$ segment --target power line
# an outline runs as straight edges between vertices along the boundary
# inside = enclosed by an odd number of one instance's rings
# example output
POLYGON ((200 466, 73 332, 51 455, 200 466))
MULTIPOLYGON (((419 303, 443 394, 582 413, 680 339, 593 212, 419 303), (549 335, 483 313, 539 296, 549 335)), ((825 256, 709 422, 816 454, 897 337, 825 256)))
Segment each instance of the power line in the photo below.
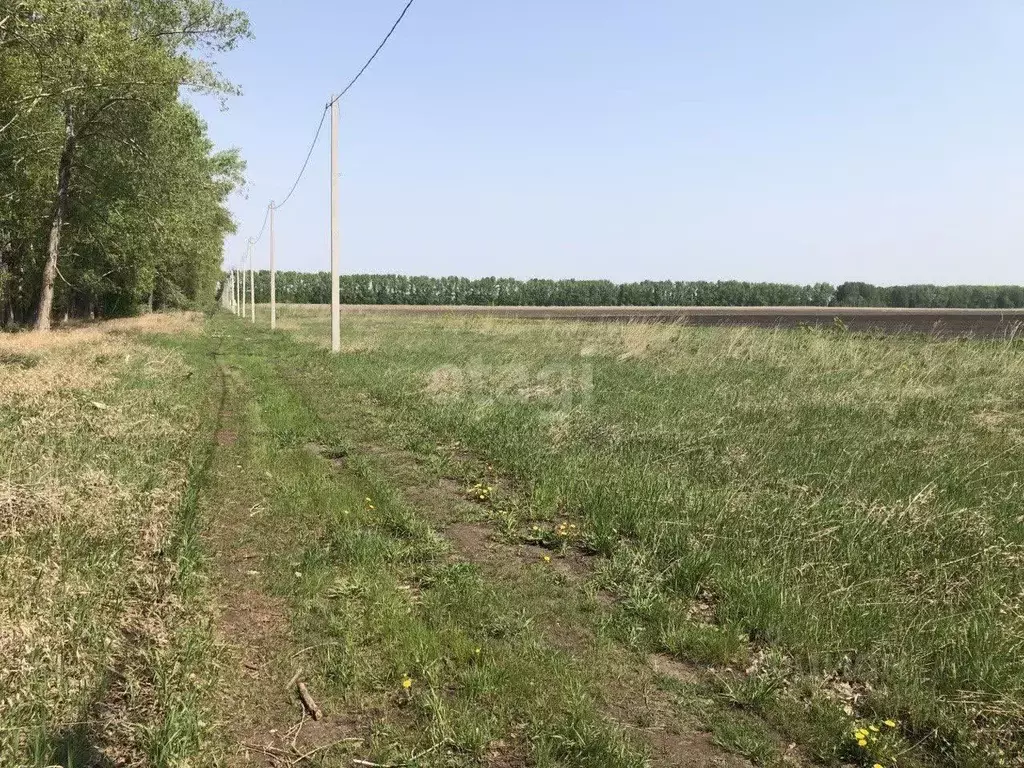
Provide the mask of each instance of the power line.
MULTIPOLYGON (((284 207, 290 199, 304 175, 314 150, 317 144, 329 109, 349 91, 367 70, 392 36, 407 14, 415 0, 408 0, 402 11, 388 32, 363 66, 341 92, 324 107, 315 134, 298 175, 288 192, 280 203, 271 203, 273 207, 278 210, 284 207)), ((254 244, 258 242, 264 233, 269 213, 268 206, 260 232, 252 241, 254 244)))
MULTIPOLYGON (((275 209, 281 209, 288 201, 296 189, 305 172, 317 143, 324 123, 326 118, 328 108, 326 105, 322 112, 321 117, 312 142, 310 146, 302 166, 298 175, 289 191, 281 203, 272 204, 275 209)), ((266 224, 266 218, 263 223, 266 224)))
POLYGON ((288 192, 280 203, 270 203, 266 209, 264 219, 258 235, 254 238, 249 238, 249 246, 255 246, 260 240, 265 232, 271 209, 279 210, 284 207, 293 195, 303 177, 319 139, 328 111, 336 102, 346 95, 367 70, 385 46, 407 14, 415 0, 409 0, 406 4, 396 20, 373 53, 362 67, 340 93, 325 105, 312 141, 301 168, 296 178, 288 192))
POLYGON ((270 205, 268 205, 263 222, 261 226, 259 234, 254 238, 250 238, 249 242, 254 245, 261 239, 264 233, 269 216, 270 205))
POLYGON ((404 18, 415 0, 408 0, 408 1, 401 13, 387 34, 367 61, 355 76, 348 84, 327 106, 329 107, 342 98, 355 84, 365 72, 383 48, 393 34, 404 18))

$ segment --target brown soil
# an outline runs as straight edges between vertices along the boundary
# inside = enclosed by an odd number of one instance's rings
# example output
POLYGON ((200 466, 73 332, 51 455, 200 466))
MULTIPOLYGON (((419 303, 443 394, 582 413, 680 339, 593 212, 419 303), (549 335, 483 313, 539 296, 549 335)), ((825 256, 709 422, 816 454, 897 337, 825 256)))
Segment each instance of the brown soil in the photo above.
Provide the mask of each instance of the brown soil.
POLYGON ((229 446, 234 444, 237 439, 237 434, 233 429, 221 428, 215 433, 215 439, 218 446, 229 446))
POLYGON ((452 540, 459 555, 472 562, 486 562, 490 560, 493 549, 490 543, 492 529, 489 525, 473 522, 461 522, 450 525, 446 531, 446 535, 452 540))
POLYGON ((680 720, 664 693, 657 688, 649 676, 615 681, 606 692, 606 707, 612 719, 633 730, 647 742, 651 751, 651 765, 674 768, 752 768, 751 763, 740 757, 724 751, 713 743, 709 735, 680 720))
POLYGON ((307 443, 304 447, 309 453, 323 457, 330 461, 336 468, 341 469, 345 467, 347 455, 345 451, 328 447, 317 443, 307 443))
POLYGON ((699 682, 701 678, 700 670, 696 666, 679 660, 665 654, 652 654, 648 660, 650 667, 656 674, 672 678, 684 684, 690 684, 699 682))

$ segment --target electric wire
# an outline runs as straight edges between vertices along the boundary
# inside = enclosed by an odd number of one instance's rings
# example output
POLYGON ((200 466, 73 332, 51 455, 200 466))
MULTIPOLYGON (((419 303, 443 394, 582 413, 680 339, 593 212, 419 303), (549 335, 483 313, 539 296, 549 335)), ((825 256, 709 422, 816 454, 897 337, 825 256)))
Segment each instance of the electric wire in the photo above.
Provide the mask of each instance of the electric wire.
POLYGON ((269 218, 270 206, 269 203, 265 213, 264 219, 262 224, 258 235, 254 238, 249 238, 248 242, 253 245, 259 242, 263 235, 269 218))
POLYGON ((318 142, 326 118, 328 106, 324 106, 315 134, 298 175, 284 199, 279 203, 271 203, 272 207, 276 210, 280 210, 288 201, 295 191, 307 168, 313 152, 318 142))
POLYGON ((346 93, 350 90, 366 71, 394 33, 405 17, 415 0, 408 0, 401 13, 379 45, 367 61, 355 76, 336 97, 329 102, 327 106, 329 107, 346 95, 346 93))
POLYGON ((251 247, 257 244, 261 239, 265 231, 271 209, 279 210, 285 206, 296 190, 304 175, 321 134, 328 111, 333 105, 346 95, 368 69, 402 22, 413 4, 416 0, 409 0, 406 4, 396 20, 368 60, 339 94, 326 104, 322 112, 314 136, 299 172, 296 178, 288 192, 280 203, 270 202, 267 207, 262 225, 257 236, 248 240, 251 247))

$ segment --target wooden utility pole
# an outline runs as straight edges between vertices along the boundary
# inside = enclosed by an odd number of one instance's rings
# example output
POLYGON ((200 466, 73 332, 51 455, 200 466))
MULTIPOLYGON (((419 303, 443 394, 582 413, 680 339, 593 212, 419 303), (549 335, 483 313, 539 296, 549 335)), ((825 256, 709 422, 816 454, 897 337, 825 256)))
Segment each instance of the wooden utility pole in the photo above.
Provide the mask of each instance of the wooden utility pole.
POLYGON ((276 278, 275 255, 274 218, 274 202, 271 200, 269 212, 270 263, 270 326, 272 330, 276 329, 276 278))
POLYGON ((340 308, 339 285, 339 264, 340 236, 338 214, 338 183, 339 105, 336 97, 332 95, 331 110, 331 268, 331 289, 332 315, 331 322, 332 344, 332 353, 340 353, 340 308))
POLYGON ((254 244, 250 240, 249 251, 249 261, 250 283, 250 296, 251 322, 255 323, 256 319, 255 314, 255 293, 253 260, 254 244))
POLYGON ((246 262, 244 254, 241 265, 240 297, 240 316, 244 319, 246 310, 246 293, 245 289, 246 279, 246 262))

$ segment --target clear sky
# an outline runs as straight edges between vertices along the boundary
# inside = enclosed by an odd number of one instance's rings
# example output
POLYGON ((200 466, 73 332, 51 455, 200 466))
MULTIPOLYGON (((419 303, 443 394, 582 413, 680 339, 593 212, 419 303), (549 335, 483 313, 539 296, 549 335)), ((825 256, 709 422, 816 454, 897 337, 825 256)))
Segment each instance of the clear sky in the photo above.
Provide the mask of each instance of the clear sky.
MULTIPOLYGON (((441 275, 642 279, 742 279, 808 283, 818 281, 1024 283, 1024 2, 1013 0, 417 0, 387 47, 341 105, 342 271, 441 275)), ((222 71, 245 90, 222 112, 214 100, 196 99, 218 147, 240 146, 248 163, 249 189, 232 201, 240 232, 227 243, 226 261, 238 261, 245 238, 258 232, 267 200, 284 196, 303 159, 324 103, 357 71, 398 15, 405 0, 234 0, 252 19, 255 38, 222 59, 222 71)), ((298 192, 277 215, 278 268, 312 271, 329 268, 329 155, 322 139, 298 192)), ((267 264, 266 241, 256 248, 257 267, 267 264)))

